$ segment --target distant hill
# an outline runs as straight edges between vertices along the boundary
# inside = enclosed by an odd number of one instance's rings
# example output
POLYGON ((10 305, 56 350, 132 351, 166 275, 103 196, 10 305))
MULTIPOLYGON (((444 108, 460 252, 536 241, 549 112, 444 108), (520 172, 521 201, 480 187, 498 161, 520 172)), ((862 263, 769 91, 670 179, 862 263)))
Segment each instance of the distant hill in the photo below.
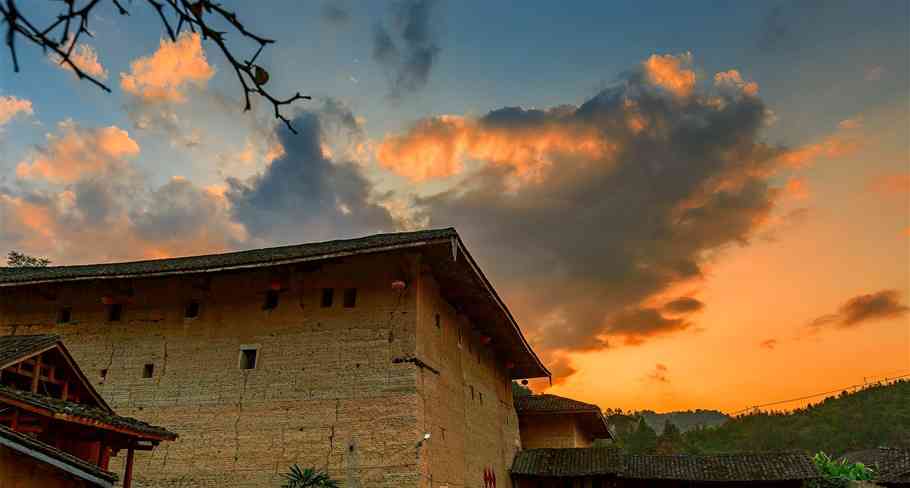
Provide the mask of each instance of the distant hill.
POLYGON ((770 412, 750 414, 733 418, 719 426, 694 429, 684 434, 684 451, 713 453, 751 451, 784 450, 823 451, 839 455, 849 451, 885 446, 896 447, 910 447, 910 381, 899 381, 886 385, 873 386, 855 392, 829 397, 816 404, 790 412, 770 412))
POLYGON ((646 423, 655 430, 658 435, 662 433, 666 422, 668 420, 679 428, 680 431, 684 433, 700 427, 711 427, 720 425, 731 418, 722 412, 714 410, 703 410, 699 409, 692 411, 679 411, 663 413, 658 413, 648 410, 637 412, 640 416, 644 417, 646 423))

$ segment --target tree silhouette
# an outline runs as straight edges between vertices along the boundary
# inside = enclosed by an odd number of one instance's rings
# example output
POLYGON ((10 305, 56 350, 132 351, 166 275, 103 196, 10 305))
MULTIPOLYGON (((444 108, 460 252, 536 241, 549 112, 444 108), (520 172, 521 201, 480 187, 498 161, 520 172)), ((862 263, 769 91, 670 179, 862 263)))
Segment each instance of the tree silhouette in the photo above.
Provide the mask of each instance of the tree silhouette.
MULTIPOLYGON (((145 4, 155 10, 168 36, 175 42, 180 33, 185 30, 200 34, 203 40, 209 40, 216 45, 231 65, 242 87, 245 104, 244 111, 251 110, 251 95, 257 95, 272 103, 275 117, 283 122, 291 132, 296 133, 291 121, 281 113, 281 107, 310 97, 298 93, 286 98, 279 98, 271 94, 265 87, 270 78, 268 71, 255 62, 265 47, 276 41, 249 32, 234 13, 213 0, 143 0, 145 4), (226 40, 227 31, 218 30, 215 25, 230 29, 259 46, 249 59, 244 60, 229 47, 226 40)), ((112 91, 105 83, 83 70, 71 57, 75 47, 82 36, 93 37, 88 24, 103 0, 62 0, 63 8, 53 21, 42 27, 20 10, 15 0, 0 0, 0 11, 7 26, 6 41, 12 60, 14 73, 20 71, 16 41, 20 38, 41 48, 45 54, 52 53, 59 59, 59 63, 71 69, 80 80, 87 80, 107 92, 112 91)), ((121 0, 109 0, 122 17, 130 15, 121 0)))
POLYGON ((31 256, 15 251, 10 251, 7 256, 7 266, 12 267, 47 267, 51 262, 49 258, 31 256))

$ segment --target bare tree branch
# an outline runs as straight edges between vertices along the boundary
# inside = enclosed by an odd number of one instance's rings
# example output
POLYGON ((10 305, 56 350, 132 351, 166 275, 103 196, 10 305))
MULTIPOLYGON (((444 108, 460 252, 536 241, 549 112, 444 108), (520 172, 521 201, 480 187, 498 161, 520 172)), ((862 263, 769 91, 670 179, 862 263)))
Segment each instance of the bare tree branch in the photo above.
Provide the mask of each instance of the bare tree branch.
MULTIPOLYGON (((255 62, 265 47, 275 41, 250 32, 241 22, 235 13, 212 0, 143 0, 156 11, 169 38, 175 42, 182 31, 199 32, 204 40, 211 40, 219 49, 231 65, 243 91, 244 111, 251 110, 251 95, 258 95, 273 104, 275 118, 283 122, 292 133, 297 133, 290 120, 281 113, 281 106, 290 105, 299 100, 308 100, 312 98, 299 93, 287 98, 278 98, 265 88, 270 76, 267 70, 255 62), (258 44, 258 48, 249 60, 242 60, 232 52, 225 40, 226 32, 217 31, 210 22, 217 19, 224 22, 242 36, 258 44)), ((87 80, 107 92, 112 92, 105 83, 81 69, 71 57, 73 50, 83 35, 94 37, 89 28, 89 20, 96 7, 101 4, 102 0, 86 0, 82 7, 77 7, 78 0, 62 0, 65 6, 54 22, 43 29, 36 28, 18 9, 15 0, 0 0, 0 14, 7 25, 6 43, 10 52, 15 73, 20 71, 15 41, 18 35, 41 48, 45 53, 49 51, 55 54, 60 64, 69 67, 80 80, 87 80), (55 32, 59 35, 59 40, 55 39, 55 32)), ((120 15, 126 16, 130 13, 119 0, 110 0, 120 15)))

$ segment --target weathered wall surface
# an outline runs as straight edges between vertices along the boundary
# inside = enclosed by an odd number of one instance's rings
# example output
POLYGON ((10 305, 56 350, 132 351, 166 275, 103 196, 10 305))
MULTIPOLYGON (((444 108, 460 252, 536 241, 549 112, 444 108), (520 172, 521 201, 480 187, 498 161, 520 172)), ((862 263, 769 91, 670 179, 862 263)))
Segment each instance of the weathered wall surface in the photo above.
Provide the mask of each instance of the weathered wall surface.
POLYGON ((422 273, 419 284, 417 310, 417 356, 437 370, 438 374, 423 368, 418 377, 418 422, 424 432, 431 433, 431 440, 421 447, 421 465, 422 487, 483 488, 485 468, 495 473, 497 488, 511 487, 508 471, 520 444, 517 418, 512 401, 511 386, 504 358, 494 356, 491 345, 481 345, 481 339, 465 316, 457 313, 441 296, 431 273, 422 273))
POLYGON ((520 421, 520 428, 522 447, 526 449, 539 448, 561 448, 590 447, 594 441, 586 435, 582 426, 574 415, 549 415, 540 414, 523 416, 520 421))
POLYGON ((0 446, 0 488, 90 488, 90 484, 82 480, 77 479, 68 474, 5 447, 0 446))
MULTIPOLYGON (((325 467, 348 487, 417 487, 419 482, 415 444, 424 428, 417 408, 423 404, 416 382, 424 376, 413 363, 393 364, 393 358, 413 355, 416 347, 416 290, 392 291, 391 280, 413 278, 417 264, 417 257, 362 256, 312 269, 257 270, 214 275, 209 281, 190 277, 169 277, 120 282, 81 282, 44 288, 0 289, 0 334, 59 333, 86 374, 116 411, 178 432, 179 440, 161 445, 156 451, 136 453, 136 487, 278 487, 289 465, 325 467), (101 296, 119 296, 130 286, 135 292, 124 305, 122 322, 107 322, 101 296), (239 369, 240 346, 258 347, 257 368, 250 370, 239 369), (283 287, 277 309, 262 310, 266 292, 277 278, 283 287), (185 320, 184 307, 191 298, 202 303, 200 317, 185 320), (71 305, 73 320, 70 324, 54 324, 58 308, 71 305), (343 289, 358 288, 355 308, 343 308, 343 289), (334 288, 334 304, 329 308, 321 307, 322 288, 334 288), (152 378, 142 378, 145 364, 154 364, 152 378)), ((123 453, 111 462, 111 471, 122 473, 123 453)))

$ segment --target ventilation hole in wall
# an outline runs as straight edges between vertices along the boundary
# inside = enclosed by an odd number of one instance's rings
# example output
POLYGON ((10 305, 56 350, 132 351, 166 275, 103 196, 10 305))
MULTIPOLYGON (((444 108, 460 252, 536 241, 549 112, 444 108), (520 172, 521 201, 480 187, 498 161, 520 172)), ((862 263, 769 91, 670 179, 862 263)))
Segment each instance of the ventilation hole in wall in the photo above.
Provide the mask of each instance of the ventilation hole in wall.
POLYGON ((107 321, 112 322, 117 322, 121 320, 122 314, 122 304, 116 303, 108 305, 107 311, 107 321))
POLYGON ((188 319, 198 318, 200 310, 200 303, 194 300, 189 302, 188 302, 185 308, 185 312, 184 317, 188 319))
POLYGON ((63 307, 58 311, 57 322, 59 324, 65 324, 71 322, 72 313, 72 309, 69 307, 63 307))
POLYGON ((276 309, 279 303, 279 294, 277 290, 269 290, 266 292, 265 299, 263 305, 263 310, 272 310, 276 309))
POLYGON ((323 288, 322 292, 321 301, 321 307, 326 308, 330 308, 333 304, 334 294, 334 290, 331 288, 323 288))
POLYGON ((143 378, 152 378, 154 373, 154 364, 149 363, 144 365, 143 372, 143 378))
POLYGON ((250 348, 252 349, 242 349, 240 359, 240 369, 245 370, 256 369, 258 350, 250 348))
POLYGON ((343 301, 343 306, 346 308, 353 308, 356 306, 357 292, 357 288, 349 288, 344 290, 343 301))

